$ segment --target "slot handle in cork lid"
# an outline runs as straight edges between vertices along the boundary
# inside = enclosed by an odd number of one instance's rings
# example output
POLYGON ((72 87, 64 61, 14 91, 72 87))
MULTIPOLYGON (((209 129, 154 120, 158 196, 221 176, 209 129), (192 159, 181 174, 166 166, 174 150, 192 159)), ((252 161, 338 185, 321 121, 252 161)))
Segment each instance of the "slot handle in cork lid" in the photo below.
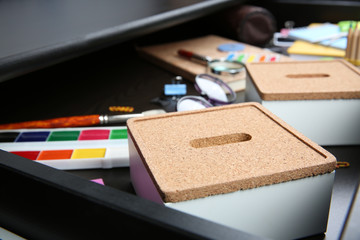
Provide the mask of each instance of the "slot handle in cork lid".
POLYGON ((190 141, 190 145, 195 148, 203 148, 207 147, 223 145, 227 144, 243 142, 251 140, 252 136, 246 133, 236 133, 234 134, 230 134, 212 137, 210 137, 194 139, 190 141))
POLYGON ((297 78, 295 79, 300 78, 323 78, 330 77, 330 75, 329 74, 321 73, 312 73, 308 74, 287 74, 286 77, 291 78, 297 78))

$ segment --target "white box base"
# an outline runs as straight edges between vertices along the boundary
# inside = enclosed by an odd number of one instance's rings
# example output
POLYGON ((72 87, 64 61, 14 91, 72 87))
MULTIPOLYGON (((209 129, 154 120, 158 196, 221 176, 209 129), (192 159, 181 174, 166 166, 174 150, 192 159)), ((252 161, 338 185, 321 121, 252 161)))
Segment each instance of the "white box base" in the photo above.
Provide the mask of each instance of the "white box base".
POLYGON ((335 172, 331 173, 268 186, 245 190, 176 203, 165 203, 166 206, 200 217, 244 231, 256 235, 272 239, 295 239, 314 235, 326 232, 327 222, 333 183, 335 172))
POLYGON ((272 239, 295 239, 323 233, 326 232, 327 223, 335 172, 272 185, 202 198, 180 202, 172 203, 164 203, 145 166, 135 146, 131 137, 129 137, 130 167, 130 171, 131 179, 137 195, 144 198, 187 213, 246 232, 256 235, 272 239))
POLYGON ((251 79, 250 80, 248 75, 246 80, 245 101, 248 102, 258 102, 300 132, 318 144, 323 146, 338 145, 355 145, 360 144, 360 99, 307 100, 282 100, 266 101, 261 98, 256 89, 251 79))

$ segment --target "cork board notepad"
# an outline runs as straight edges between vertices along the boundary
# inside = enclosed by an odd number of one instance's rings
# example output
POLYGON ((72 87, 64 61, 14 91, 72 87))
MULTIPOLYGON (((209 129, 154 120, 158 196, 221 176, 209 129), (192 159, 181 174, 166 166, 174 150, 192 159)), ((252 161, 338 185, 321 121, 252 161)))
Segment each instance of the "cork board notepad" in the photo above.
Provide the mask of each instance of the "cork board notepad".
MULTIPOLYGON (((227 52, 222 52, 218 50, 218 45, 229 43, 239 43, 236 41, 214 35, 209 35, 207 36, 181 41, 142 47, 137 48, 139 55, 167 70, 183 77, 191 81, 194 81, 196 74, 206 73, 206 66, 190 61, 179 56, 177 53, 179 49, 183 49, 189 51, 205 56, 209 56, 213 59, 219 59, 226 58, 229 53, 227 52)), ((253 46, 241 43, 245 46, 244 50, 238 52, 256 54, 254 53, 269 54, 275 54, 267 50, 253 46)), ((233 76, 221 76, 220 78, 227 83, 231 83, 244 80, 246 76, 244 71, 244 73, 233 76)), ((279 56, 279 61, 290 61, 291 59, 283 55, 276 54, 279 56)), ((244 90, 236 88, 237 84, 230 84, 235 87, 235 91, 244 90)))
POLYGON ((266 63, 251 63, 246 65, 247 71, 249 76, 253 82, 259 94, 263 100, 300 100, 323 99, 349 99, 360 98, 360 71, 351 64, 343 60, 332 60, 330 61, 309 61, 266 63))
POLYGON ((257 103, 245 103, 205 109, 197 111, 170 113, 164 115, 135 118, 128 121, 129 134, 138 150, 143 162, 147 169, 164 202, 175 202, 232 192, 244 189, 248 189, 326 173, 333 171, 336 165, 336 159, 324 149, 309 140, 257 103))

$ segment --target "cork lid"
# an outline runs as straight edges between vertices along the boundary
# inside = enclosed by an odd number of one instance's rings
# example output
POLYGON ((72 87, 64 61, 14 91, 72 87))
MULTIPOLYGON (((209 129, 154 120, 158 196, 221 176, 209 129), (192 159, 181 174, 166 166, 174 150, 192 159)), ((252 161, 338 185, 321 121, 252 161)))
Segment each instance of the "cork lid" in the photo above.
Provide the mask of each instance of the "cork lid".
POLYGON ((300 100, 323 99, 347 99, 360 98, 360 70, 344 60, 330 60, 328 61, 304 61, 263 63, 252 63, 246 64, 247 72, 251 78, 260 96, 264 100, 300 100))
POLYGON ((214 107, 196 111, 170 113, 161 115, 130 119, 127 123, 130 137, 132 138, 137 149, 164 202, 176 202, 257 187, 316 175, 330 172, 334 170, 336 165, 335 157, 296 131, 261 105, 256 103, 244 103, 218 107, 214 107))

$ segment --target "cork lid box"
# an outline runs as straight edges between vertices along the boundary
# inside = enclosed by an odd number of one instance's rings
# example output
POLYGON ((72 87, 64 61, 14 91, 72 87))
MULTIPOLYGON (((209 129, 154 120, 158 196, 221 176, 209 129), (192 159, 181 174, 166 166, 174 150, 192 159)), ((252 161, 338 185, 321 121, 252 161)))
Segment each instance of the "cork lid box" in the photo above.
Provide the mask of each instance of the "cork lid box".
POLYGON ((360 99, 360 72, 357 68, 343 60, 333 60, 331 61, 308 61, 288 62, 266 63, 259 63, 247 64, 247 68, 248 74, 252 79, 257 90, 263 100, 300 100, 323 99, 360 99))
POLYGON ((321 145, 339 145, 360 144, 360 100, 360 70, 351 64, 343 60, 301 61, 269 63, 252 63, 246 64, 247 74, 245 96, 245 100, 249 102, 259 102, 269 110, 312 140, 321 145))
POLYGON ((186 200, 250 188, 331 172, 335 166, 335 158, 323 149, 304 137, 258 104, 251 103, 208 109, 201 111, 186 113, 176 113, 138 119, 128 121, 129 134, 134 140, 146 166, 164 202, 173 202, 186 200))
POLYGON ((288 125, 258 103, 244 103, 187 112, 168 113, 161 115, 130 119, 127 123, 129 136, 130 172, 133 185, 137 194, 142 197, 191 214, 262 236, 278 239, 297 238, 323 232, 325 232, 336 161, 335 157, 288 125), (269 229, 269 217, 273 223, 269 229), (312 209, 318 208, 316 214, 312 209), (267 209, 265 212, 258 209, 267 209), (299 198, 299 192, 303 197, 299 198))

